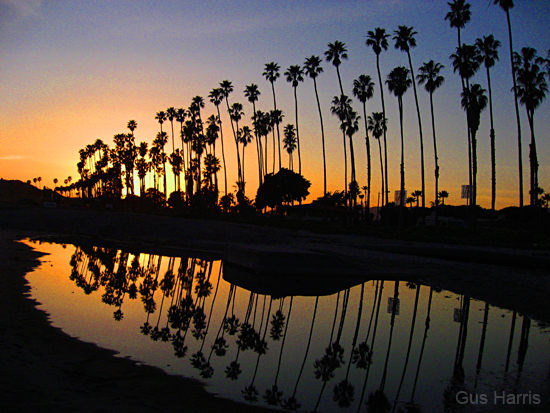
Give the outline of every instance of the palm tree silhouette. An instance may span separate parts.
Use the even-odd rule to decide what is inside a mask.
[[[244,194],[245,172],[245,149],[248,144],[252,142],[252,130],[247,126],[243,126],[242,128],[238,129],[237,134],[238,140],[241,144],[243,149],[242,156],[242,176],[243,192]]]
[[[276,152],[278,149],[279,155],[279,159],[281,155],[281,143],[279,133],[279,125],[282,123],[284,116],[283,112],[279,109],[274,109],[269,111],[270,122],[273,133],[273,166],[272,173],[276,172],[275,171],[275,162]],[[275,130],[277,130],[277,137],[278,141],[276,150]],[[281,169],[280,161],[279,163],[279,169]]]
[[[494,5],[499,5],[506,14],[509,38],[509,46],[510,60],[513,84],[514,101],[516,114],[516,118],[518,142],[518,164],[519,186],[519,207],[522,208],[524,204],[523,193],[523,169],[522,146],[522,137],[520,115],[517,92],[516,76],[513,55],[514,57],[513,46],[513,42],[510,15],[510,9],[514,7],[514,3],[513,0],[492,0]]]
[[[259,95],[261,94],[256,84],[253,83],[245,86],[244,94],[253,107],[253,114],[252,119],[254,125],[256,122],[256,109],[255,104],[258,100]],[[260,161],[260,153],[261,153],[259,145],[259,141],[257,132],[257,128],[254,128],[254,132],[257,144],[258,155],[259,159],[259,184],[261,185],[263,177],[266,173],[262,173],[262,168],[263,164]]]
[[[495,140],[495,135],[493,115],[492,97],[492,93],[490,73],[490,68],[494,66],[495,61],[499,59],[498,48],[501,46],[500,41],[496,40],[492,34],[491,35],[476,39],[475,45],[478,50],[480,59],[484,64],[486,69],[487,75],[489,98],[490,118],[491,126],[490,133],[491,155],[491,180],[492,184],[491,191],[491,209],[495,211],[496,193],[496,163]]]
[[[367,36],[366,45],[373,48],[376,55],[377,67],[381,96],[382,106],[382,118],[386,120],[385,104],[384,99],[383,84],[380,69],[379,57],[381,52],[388,49],[388,43],[387,39],[389,36],[383,28],[375,28],[375,31],[367,31]],[[388,183],[388,172],[387,151],[386,128],[383,129],[384,143],[384,167],[385,173],[383,179],[385,179],[385,189],[389,188]],[[384,196],[384,190],[382,195],[385,200],[385,203],[388,203],[388,192],[385,193],[385,199]]]
[[[162,126],[165,120],[167,119],[166,114],[164,111],[160,111],[156,113],[155,119],[157,120],[160,125],[160,130],[162,133]]]
[[[302,68],[298,65],[291,65],[284,74],[286,77],[287,82],[291,83],[294,90],[295,109],[296,131],[296,138],[298,153],[298,160],[299,170],[298,172],[301,176],[301,158],[300,147],[298,115],[297,87],[299,83],[304,81],[303,76],[303,72]]]
[[[366,202],[366,207],[367,214],[370,213],[371,176],[372,176],[370,143],[368,133],[368,121],[366,109],[366,101],[372,98],[374,93],[374,83],[369,75],[361,74],[353,83],[353,95],[359,99],[363,106],[363,117],[365,125],[365,138],[367,157],[367,193],[365,194]]]
[[[170,121],[171,125],[172,135],[172,144],[173,148],[172,152],[176,151],[175,150],[174,139],[174,135],[173,122],[177,115],[176,109],[173,107],[169,107],[166,111],[166,119]]]
[[[351,99],[345,95],[341,95],[340,97],[336,96],[332,99],[331,113],[339,118],[340,122],[340,128],[342,132],[343,139],[344,159],[344,194],[346,194],[348,185],[347,174],[347,161],[346,138],[347,130],[349,113],[352,109],[351,108]]]
[[[433,94],[437,88],[439,88],[444,82],[444,77],[439,74],[441,70],[444,66],[431,60],[428,62],[423,64],[419,69],[419,73],[417,76],[417,80],[419,84],[424,84],[425,89],[430,95],[430,103],[432,128],[434,147],[435,171],[435,211],[436,209],[435,219],[437,225],[437,215],[438,195],[439,173],[439,167],[437,149],[437,145],[435,125],[435,120],[433,106]]]
[[[224,195],[227,195],[227,171],[224,150],[224,146],[223,131],[220,111],[219,107],[224,97],[224,92],[222,88],[213,88],[209,94],[210,101],[215,105],[217,110],[218,116],[219,127],[222,152],[222,158],[224,173]]]
[[[382,197],[384,197],[385,188],[384,181],[384,166],[382,156],[382,149],[380,139],[387,128],[387,119],[383,116],[383,112],[373,112],[371,116],[368,117],[368,129],[373,135],[373,136],[378,142],[380,158],[381,173]]]
[[[478,84],[473,84],[470,88],[465,90],[462,94],[462,98],[461,103],[463,107],[467,112],[471,134],[472,158],[472,183],[471,192],[472,207],[475,208],[477,195],[477,143],[476,136],[479,126],[481,112],[487,107],[487,98],[485,95],[485,90]]]
[[[465,0],[454,0],[448,3],[450,7],[451,11],[446,14],[445,19],[449,21],[451,28],[456,26],[458,34],[458,47],[462,46],[461,38],[461,34],[460,30],[464,28],[466,24],[470,21],[471,17],[470,4],[465,2]]]
[[[516,78],[516,93],[521,104],[525,106],[529,123],[531,133],[530,154],[530,172],[531,178],[530,199],[530,203],[533,207],[537,204],[538,194],[538,161],[534,127],[534,115],[535,111],[546,97],[546,93],[548,93],[548,86],[545,77],[545,72],[541,70],[536,61],[540,61],[537,57],[536,50],[529,47],[525,47],[521,49],[521,53],[514,53],[514,62]]]
[[[232,124],[235,123],[235,127],[236,131],[234,136],[236,145],[237,152],[238,174],[239,190],[244,193],[244,188],[242,188],[243,182],[244,184],[242,165],[239,152],[239,138],[238,134],[239,128],[239,122],[244,115],[243,108],[242,104],[238,102],[234,102],[228,110]]]
[[[463,94],[468,94],[469,87],[469,79],[472,78],[479,68],[480,66],[479,55],[475,46],[464,44],[456,49],[456,52],[449,57],[452,61],[454,71],[459,73],[461,77],[463,86]],[[472,189],[473,181],[472,145],[471,138],[471,125],[469,124],[470,118],[467,114],[468,153],[469,165],[469,185]],[[469,204],[471,207],[473,203],[472,196],[474,191],[470,189],[470,195]]]
[[[334,43],[328,43],[328,49],[325,54],[326,61],[330,62],[336,67],[337,73],[341,94],[344,95],[341,78],[340,74],[339,69],[342,59],[346,61],[348,57],[347,54],[347,50],[345,44],[339,41],[335,41]]]
[[[296,134],[295,129],[293,124],[287,124],[284,128],[284,137],[283,141],[284,147],[289,155],[289,169],[293,172],[293,155],[292,157],[293,152],[296,148]]]
[[[405,148],[404,144],[403,121],[403,106],[402,97],[413,82],[410,77],[410,73],[408,69],[402,66],[398,66],[389,73],[386,81],[389,91],[397,97],[398,101],[400,121],[401,149],[401,164],[400,171],[401,173],[400,206],[404,206],[405,196],[405,173],[404,154]],[[402,225],[402,208],[400,208],[400,220],[399,218],[400,228]]]
[[[316,80],[317,76],[323,72],[323,69],[321,65],[321,59],[317,56],[313,55],[306,59],[304,65],[303,64],[305,74],[313,80],[314,88],[317,104],[320,120],[321,131],[322,139],[323,163],[323,169],[324,189],[323,194],[326,195],[327,193],[327,187],[326,164],[325,143],[325,139],[323,121]]]
[[[441,198],[441,202],[443,206],[444,205],[445,199],[448,198],[449,194],[448,191],[444,190],[443,190],[438,193],[439,198]]]
[[[423,131],[416,87],[415,76],[410,53],[410,49],[416,47],[416,39],[413,37],[418,33],[413,30],[413,27],[399,26],[398,30],[394,31],[395,36],[392,38],[395,42],[395,48],[407,53],[412,81],[418,120],[420,141],[421,163],[421,174],[422,208],[425,209],[425,178],[424,155]],[[422,214],[423,219],[424,221],[424,214]]]
[[[279,71],[281,67],[277,63],[273,62],[265,64],[264,69],[263,76],[271,83],[273,96],[274,106],[274,110],[277,111],[276,97],[275,93],[274,84],[277,79],[280,75]],[[281,167],[281,143],[279,127],[279,123],[278,120],[275,124],[277,130],[278,146],[279,170]],[[274,119],[276,120],[279,118],[275,117]],[[275,158],[275,152],[274,155]]]

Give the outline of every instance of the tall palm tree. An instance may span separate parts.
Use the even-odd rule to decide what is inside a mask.
[[[513,48],[512,28],[511,27],[510,11],[514,6],[513,0],[492,0],[494,5],[499,5],[506,14],[509,38],[509,48],[513,85],[514,101],[516,114],[516,118],[518,142],[518,164],[519,186],[519,204],[520,208],[524,206],[523,191],[523,169],[522,146],[522,139],[520,115],[517,92],[516,77],[513,55],[514,55]]]
[[[347,122],[349,114],[351,110],[351,99],[345,95],[341,95],[340,97],[336,96],[332,99],[331,113],[336,116],[337,116],[340,121],[340,128],[342,132],[343,139],[344,159],[344,194],[346,194],[348,185],[347,176],[347,161],[346,138],[346,134]]]
[[[211,90],[209,96],[210,100],[216,107],[218,115],[219,128],[220,132],[220,136],[222,152],[222,158],[224,173],[224,195],[227,195],[227,171],[224,150],[223,130],[222,125],[221,117],[219,107],[224,97],[224,92],[222,88],[215,88]]]
[[[365,125],[365,138],[367,157],[367,193],[365,194],[366,200],[366,210],[368,214],[370,210],[371,182],[371,174],[372,176],[370,144],[368,133],[368,128],[366,106],[366,102],[373,97],[374,91],[374,83],[369,75],[361,74],[358,79],[354,79],[352,93],[363,104],[363,117]]]
[[[339,69],[342,59],[346,61],[348,57],[347,54],[347,50],[345,44],[339,41],[335,41],[334,43],[328,43],[328,49],[325,53],[325,57],[327,61],[332,63],[336,67],[337,73],[341,94],[344,95],[341,78],[340,74]]]
[[[173,107],[169,107],[166,111],[166,119],[170,121],[171,125],[172,133],[172,144],[173,148],[172,152],[176,151],[175,150],[174,139],[174,135],[173,122],[175,118],[177,115],[176,109]]]
[[[321,59],[317,56],[313,55],[306,59],[304,65],[304,73],[308,76],[313,80],[314,88],[317,104],[320,120],[322,139],[323,165],[324,190],[323,194],[326,195],[327,193],[327,175],[326,162],[325,143],[325,139],[323,121],[316,80],[317,76],[323,72],[323,69],[321,65]]]
[[[276,98],[274,86],[275,81],[280,77],[280,67],[276,62],[272,62],[264,64],[264,69],[263,76],[271,83],[273,96],[274,106],[274,110],[277,110]],[[278,122],[275,124],[277,132],[278,146],[279,170],[281,167],[281,140],[280,135],[279,124]]]
[[[467,112],[469,127],[471,132],[472,160],[472,180],[471,195],[472,207],[475,208],[477,195],[477,145],[476,136],[480,121],[480,115],[487,105],[487,98],[485,94],[485,90],[478,84],[474,84],[462,93],[462,98],[461,102],[462,106]]]
[[[304,81],[302,68],[298,65],[291,65],[284,74],[286,77],[287,82],[291,83],[294,90],[295,109],[296,131],[296,139],[298,154],[298,172],[301,176],[301,163],[300,140],[299,135],[298,108],[297,91],[297,87],[299,83]]]
[[[525,106],[529,123],[531,133],[530,154],[529,153],[531,182],[530,189],[530,204],[533,206],[537,205],[538,195],[538,160],[534,127],[534,115],[535,111],[546,97],[548,90],[548,85],[545,78],[546,73],[541,69],[537,63],[539,60],[535,49],[528,47],[521,48],[521,53],[514,53],[514,62],[516,78],[516,93],[521,104]]]
[[[366,45],[373,48],[376,55],[377,69],[381,94],[382,108],[382,115],[383,119],[386,119],[385,104],[384,99],[383,84],[381,75],[379,58],[382,51],[388,49],[388,43],[387,39],[389,36],[383,28],[375,28],[375,31],[367,31],[367,36]],[[383,131],[384,143],[384,166],[385,174],[384,174],[386,192],[385,194],[385,198],[385,203],[388,203],[388,171],[387,152],[386,129],[385,127]]]
[[[472,45],[468,45],[464,44],[456,49],[456,52],[451,55],[450,58],[452,60],[454,71],[458,71],[463,82],[463,91],[462,93],[468,96],[469,86],[469,81],[474,75],[480,67],[479,54],[477,48]],[[472,187],[473,183],[472,156],[471,129],[469,122],[471,117],[467,116],[468,149],[469,159],[469,179],[470,195],[469,204],[472,205]]]
[[[458,47],[462,46],[461,38],[461,34],[460,30],[464,28],[466,24],[470,21],[471,17],[470,4],[465,2],[465,0],[454,0],[448,3],[451,10],[446,14],[445,19],[449,21],[451,27],[456,27],[458,34]]]
[[[242,146],[242,176],[243,192],[244,194],[245,180],[245,149],[247,145],[251,142],[253,137],[252,134],[252,130],[248,126],[244,126],[238,130],[237,134],[239,142]]]
[[[244,94],[253,107],[253,115],[252,117],[253,125],[256,121],[256,109],[255,104],[258,100],[259,95],[261,94],[259,90],[258,85],[252,83],[252,84],[245,86]],[[260,161],[259,166],[259,183],[261,186],[263,177],[266,173],[262,173],[262,164]],[[254,128],[254,132],[256,140],[258,152],[260,151],[258,145],[260,144],[258,139],[257,128]]]
[[[416,47],[416,40],[414,36],[418,33],[413,30],[413,27],[402,26],[398,26],[398,30],[394,31],[395,36],[392,38],[395,42],[395,48],[407,53],[409,63],[409,67],[413,81],[412,82],[418,119],[420,143],[421,161],[421,172],[422,208],[425,209],[425,196],[426,192],[425,187],[425,177],[424,156],[423,133],[419,103],[416,87],[415,76],[410,53],[410,49]],[[422,214],[423,218],[424,214]]]
[[[279,109],[270,110],[269,114],[271,122],[271,126],[273,133],[273,167],[272,171],[274,174],[275,168],[275,163],[276,150],[275,131],[276,129],[278,134],[279,127],[278,126],[282,123],[284,116],[283,112]],[[278,137],[278,143],[277,148],[278,146],[279,158],[280,156],[280,137]],[[281,167],[279,163],[279,169]]]
[[[162,133],[162,126],[164,122],[167,118],[166,113],[163,111],[159,111],[158,113],[157,111],[155,118],[158,122],[160,125],[160,130]]]
[[[491,198],[491,209],[495,211],[496,193],[496,163],[495,140],[495,135],[493,115],[492,97],[492,93],[490,73],[490,68],[494,66],[495,62],[499,59],[498,48],[501,46],[500,41],[496,40],[492,34],[491,35],[476,39],[475,45],[478,50],[480,59],[484,64],[486,69],[489,95],[490,121],[491,125],[490,134],[491,156],[491,179],[492,183]]]
[[[293,172],[293,158],[292,154],[296,148],[296,132],[293,124],[287,124],[284,128],[284,138],[283,140],[284,148],[289,155],[289,169]]]
[[[431,60],[428,62],[423,64],[419,69],[419,73],[417,76],[417,80],[419,84],[424,84],[425,89],[430,95],[430,102],[431,114],[432,128],[434,147],[435,169],[435,195],[436,217],[436,223],[437,221],[437,213],[438,197],[439,169],[437,149],[437,145],[433,104],[433,94],[437,88],[439,88],[444,82],[444,77],[439,74],[441,70],[444,66]]]
[[[397,97],[398,101],[400,121],[401,149],[401,162],[400,171],[401,175],[400,206],[404,206],[405,197],[405,167],[404,154],[405,148],[404,144],[403,121],[403,106],[402,97],[411,85],[412,81],[410,77],[409,69],[402,66],[398,66],[389,73],[386,81],[389,91]],[[400,227],[402,223],[402,208],[400,208]]]
[[[238,102],[234,102],[229,109],[229,113],[231,121],[235,123],[237,132],[235,134],[235,140],[237,152],[238,172],[238,181],[240,186],[239,190],[244,193],[244,188],[241,186],[244,186],[243,171],[240,157],[239,152],[239,138],[238,134],[239,128],[239,122],[244,114],[243,109],[243,105]]]
[[[380,158],[382,194],[382,198],[384,195],[385,188],[384,183],[384,167],[382,153],[382,149],[380,139],[387,128],[387,119],[384,117],[382,112],[373,112],[371,116],[368,117],[368,130],[378,142]]]

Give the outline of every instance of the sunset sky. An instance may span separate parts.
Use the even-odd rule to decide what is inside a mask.
[[[137,120],[136,142],[152,142],[159,128],[154,114],[171,106],[187,108],[196,94],[205,98],[204,119],[216,110],[208,100],[209,92],[227,78],[235,88],[228,100],[243,103],[247,125],[251,125],[252,107],[242,92],[247,84],[256,83],[262,92],[256,109],[267,111],[274,108],[271,87],[262,75],[265,63],[273,61],[281,65],[281,76],[276,83],[277,105],[285,114],[283,125],[295,123],[293,90],[282,74],[290,65],[301,64],[313,54],[323,57],[329,42],[345,42],[349,57],[340,67],[345,94],[351,95],[352,82],[362,73],[369,74],[376,83],[374,97],[368,102],[367,112],[382,111],[374,51],[364,45],[367,32],[381,26],[392,36],[398,25],[414,26],[418,46],[411,51],[414,69],[431,59],[444,64],[445,83],[434,95],[440,167],[440,188],[451,193],[447,203],[461,204],[460,185],[468,183],[466,117],[460,106],[460,77],[453,72],[449,56],[457,47],[457,33],[444,18],[449,9],[446,0],[342,0],[252,1],[206,0],[202,1],[108,0],[84,1],[0,0],[0,178],[27,180],[41,176],[43,185],[53,187],[53,179],[77,178],[78,150],[100,138],[112,147],[112,135],[125,132],[128,119]],[[497,208],[518,204],[517,141],[506,14],[488,0],[471,0],[472,21],[462,30],[462,41],[470,44],[483,35],[493,34],[501,43],[500,60],[491,71],[497,148]],[[298,97],[303,175],[312,182],[310,201],[323,193],[321,136],[312,80],[307,78],[298,87]],[[331,100],[339,91],[335,67],[324,61],[324,73],[317,77],[327,141],[328,191],[343,190],[344,170],[342,139],[337,119],[330,113]],[[517,0],[511,14],[515,51],[529,45],[545,57],[549,49],[550,2],[544,0]],[[412,87],[404,97],[406,187],[409,193],[420,188],[420,164],[418,127]],[[535,113],[540,186],[550,192],[550,104],[546,100]],[[388,127],[390,191],[399,189],[400,136],[397,101],[384,84]],[[489,110],[484,111],[478,134],[478,204],[490,207]],[[434,174],[433,146],[428,93],[418,86],[425,143],[427,200],[433,200]],[[221,111],[230,184],[237,180],[235,147],[226,111]],[[361,130],[354,136],[359,186],[366,185],[365,129],[361,118]],[[390,39],[390,48],[380,56],[383,81],[392,67],[408,65],[406,54],[394,49],[394,41]],[[246,169],[247,195],[254,198],[258,184],[255,145],[247,147]],[[521,106],[525,200],[527,204],[529,180],[528,143],[530,135],[525,110]],[[373,175],[371,204],[375,205],[380,187],[380,169],[377,143],[371,138]],[[487,89],[486,73],[483,67],[472,80]],[[362,112],[361,104],[354,98],[354,110]],[[169,191],[173,190],[173,177],[168,173]],[[285,153],[282,166],[288,166],[288,157]]]

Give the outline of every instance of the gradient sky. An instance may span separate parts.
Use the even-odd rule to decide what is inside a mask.
[[[368,103],[367,112],[382,111],[374,52],[365,46],[366,32],[380,26],[392,35],[399,25],[415,26],[417,47],[411,51],[414,68],[431,59],[444,64],[445,84],[434,94],[440,167],[440,188],[450,192],[448,203],[461,204],[460,185],[468,183],[466,117],[460,106],[460,78],[453,71],[449,56],[457,46],[457,32],[443,19],[449,10],[446,0],[369,0],[237,1],[222,0],[188,1],[120,0],[74,1],[0,0],[0,178],[26,180],[41,176],[42,184],[53,188],[53,179],[77,178],[78,150],[100,138],[112,147],[112,136],[126,131],[127,120],[137,120],[136,142],[152,142],[159,127],[154,114],[170,106],[187,108],[193,96],[204,96],[206,103],[202,119],[216,111],[206,96],[226,78],[235,86],[229,102],[242,102],[249,126],[252,108],[242,92],[247,84],[256,83],[262,92],[256,109],[271,110],[273,103],[270,85],[262,75],[264,64],[275,60],[281,67],[281,77],[275,84],[278,106],[285,113],[284,124],[295,123],[293,90],[282,74],[291,64],[301,64],[312,54],[323,56],[329,42],[344,41],[349,57],[340,67],[345,93],[351,95],[352,81],[364,72],[376,82],[375,95]],[[470,44],[483,35],[493,34],[502,44],[499,61],[491,71],[497,148],[497,208],[518,204],[517,137],[510,68],[509,45],[505,13],[489,0],[471,0],[472,19],[462,32],[462,41]],[[298,86],[298,96],[303,175],[312,182],[310,200],[323,193],[321,137],[312,81],[307,79]],[[326,61],[318,82],[327,142],[328,191],[343,190],[343,152],[338,120],[330,114],[330,102],[339,91],[335,67]],[[515,51],[525,46],[535,47],[544,57],[549,49],[550,2],[543,0],[518,0],[511,12]],[[404,95],[406,155],[406,187],[409,193],[421,187],[418,124],[412,88]],[[400,138],[397,102],[384,85],[388,126],[390,191],[399,189]],[[546,100],[536,112],[535,120],[540,168],[540,186],[550,191],[550,104]],[[489,111],[484,111],[478,134],[478,204],[490,207]],[[425,145],[427,198],[433,201],[433,147],[428,94],[419,86]],[[229,183],[237,180],[235,148],[226,111],[222,112]],[[388,50],[380,56],[383,80],[396,65],[408,66],[406,54],[394,49],[392,39]],[[363,127],[354,137],[359,185],[366,185],[365,131]],[[254,198],[258,182],[255,146],[247,147],[246,166],[247,195]],[[524,108],[521,106],[525,197],[526,203],[529,182],[528,141],[530,135]],[[377,143],[371,139],[373,159],[372,202],[375,206],[381,187]],[[487,88],[486,71],[482,69],[472,80]],[[169,191],[173,190],[173,178],[168,174]],[[360,103],[354,100],[354,109],[362,113]],[[282,166],[289,165],[285,153]]]

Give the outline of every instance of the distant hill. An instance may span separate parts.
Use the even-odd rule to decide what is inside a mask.
[[[19,180],[8,180],[0,179],[0,203],[18,203],[24,201],[33,201],[41,205],[44,200],[44,195],[42,190],[37,188],[34,186],[23,182]]]

